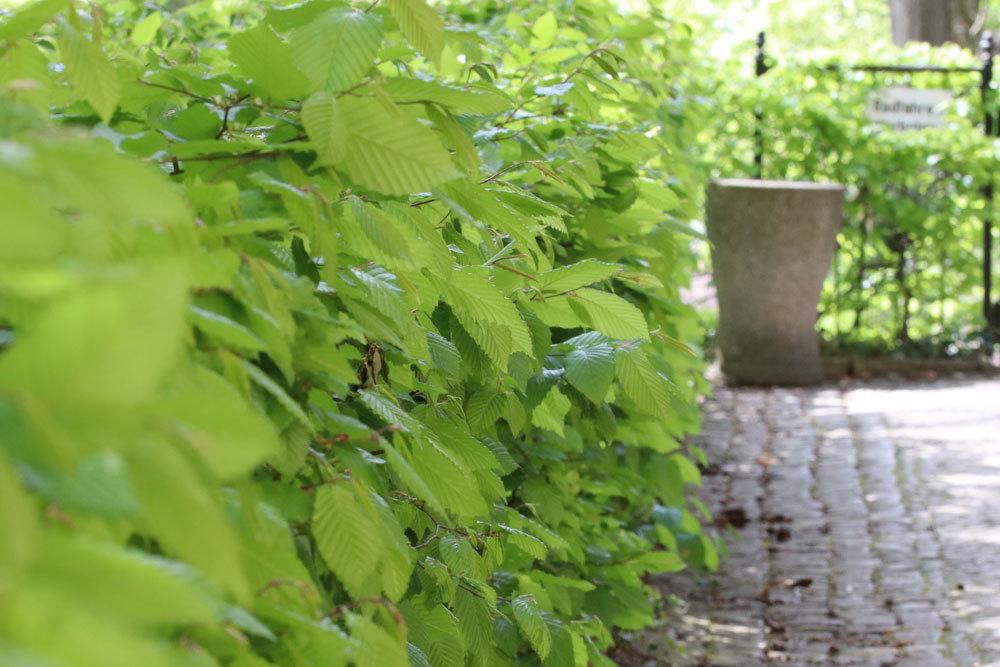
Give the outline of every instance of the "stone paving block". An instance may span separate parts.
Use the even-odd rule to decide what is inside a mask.
[[[940,651],[933,649],[924,650],[913,652],[908,649],[906,654],[892,663],[892,667],[947,667],[954,664],[945,658],[945,657]]]
[[[667,655],[657,665],[840,665],[916,667],[1000,667],[1000,380],[972,378],[905,384],[883,381],[807,389],[719,389],[704,406],[705,424],[697,442],[718,466],[718,473],[706,477],[702,498],[712,509],[741,506],[748,518],[747,526],[730,532],[729,559],[713,579],[672,574],[657,583],[665,592],[673,590],[689,599],[688,614],[697,614],[697,622],[675,623],[655,632],[690,632],[692,650],[682,659]]]

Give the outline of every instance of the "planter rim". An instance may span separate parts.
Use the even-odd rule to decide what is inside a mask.
[[[742,178],[720,178],[709,181],[710,186],[723,188],[761,190],[777,190],[839,192],[844,190],[844,186],[840,184],[827,182],[769,180]]]

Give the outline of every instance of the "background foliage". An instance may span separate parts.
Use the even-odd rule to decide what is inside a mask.
[[[772,51],[776,57],[827,57],[866,52],[874,47],[882,48],[892,44],[888,0],[811,0],[804,2],[797,0],[710,0],[694,3],[683,0],[673,0],[672,13],[686,13],[696,24],[703,44],[711,49],[713,57],[720,58],[752,50],[752,42],[760,31],[766,31],[772,40]]]
[[[765,178],[830,181],[846,184],[848,201],[845,225],[838,239],[839,249],[820,304],[822,334],[834,347],[866,351],[900,350],[915,354],[953,354],[978,345],[986,324],[982,315],[982,220],[996,214],[980,191],[995,178],[996,147],[983,133],[978,72],[906,74],[849,72],[846,67],[853,62],[978,67],[980,62],[964,50],[913,45],[902,51],[888,47],[846,60],[770,60],[774,68],[758,80],[731,64],[732,79],[716,79],[711,94],[718,123],[702,134],[718,174],[742,176],[753,175],[755,111],[761,111]],[[952,90],[954,98],[946,125],[940,128],[902,133],[871,122],[866,112],[871,99],[879,89],[902,85]],[[995,91],[991,91],[990,108],[995,109]]]
[[[997,214],[982,198],[981,189],[994,181],[996,147],[981,131],[983,113],[977,73],[905,75],[848,72],[846,66],[861,63],[980,67],[979,55],[953,46],[934,48],[915,43],[902,49],[892,46],[886,0],[745,3],[740,0],[721,0],[697,6],[678,0],[674,9],[689,18],[716,65],[710,70],[694,70],[700,82],[692,87],[707,101],[710,110],[699,134],[706,169],[718,177],[752,176],[756,109],[763,115],[764,177],[813,179],[841,182],[847,186],[847,215],[832,273],[826,284],[821,305],[820,330],[832,350],[871,354],[950,355],[976,351],[997,337],[988,329],[982,312],[982,220]],[[867,108],[877,89],[905,85],[952,90],[955,99],[946,128],[901,134],[875,125],[868,119]],[[770,71],[758,81],[754,75],[755,39],[760,30],[766,31]],[[983,26],[996,30],[995,3],[984,3]],[[996,114],[996,80],[986,106]]]
[[[689,169],[697,110],[684,94],[692,34],[660,14],[620,15],[604,0],[564,3],[458,3],[443,17],[420,0],[359,4],[322,0],[295,5],[111,2],[93,6],[41,0],[0,22],[0,506],[0,663],[23,665],[319,665],[604,664],[614,628],[639,628],[653,618],[644,574],[716,566],[718,553],[685,499],[685,486],[699,483],[698,452],[682,448],[681,438],[697,428],[698,356],[684,343],[697,337],[697,321],[676,294],[692,263],[687,244],[699,174]]]

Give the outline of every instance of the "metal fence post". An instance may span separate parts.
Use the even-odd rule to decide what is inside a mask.
[[[994,186],[992,176],[989,181],[982,186],[982,194],[987,207],[983,222],[983,314],[988,326],[994,326],[992,297],[993,249],[993,227],[992,214],[988,209],[994,202]],[[994,73],[995,43],[991,33],[985,32],[980,45],[982,50],[982,63],[980,90],[984,113],[983,124],[984,134],[988,137],[996,136],[998,122],[991,108],[991,99],[990,90]]]
[[[761,179],[763,174],[763,155],[764,143],[762,127],[763,119],[763,110],[759,103],[754,108],[755,127],[754,132],[754,178]],[[766,33],[762,31],[758,33],[756,44],[755,75],[758,79],[768,71],[765,51]]]

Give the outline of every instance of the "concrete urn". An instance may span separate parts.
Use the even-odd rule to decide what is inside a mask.
[[[818,300],[833,257],[837,233],[842,224],[844,191],[841,185],[803,182],[732,179],[712,180],[707,188],[706,221],[719,306],[718,340],[722,358],[722,372],[731,384],[804,385],[819,383],[823,378],[816,325]]]

